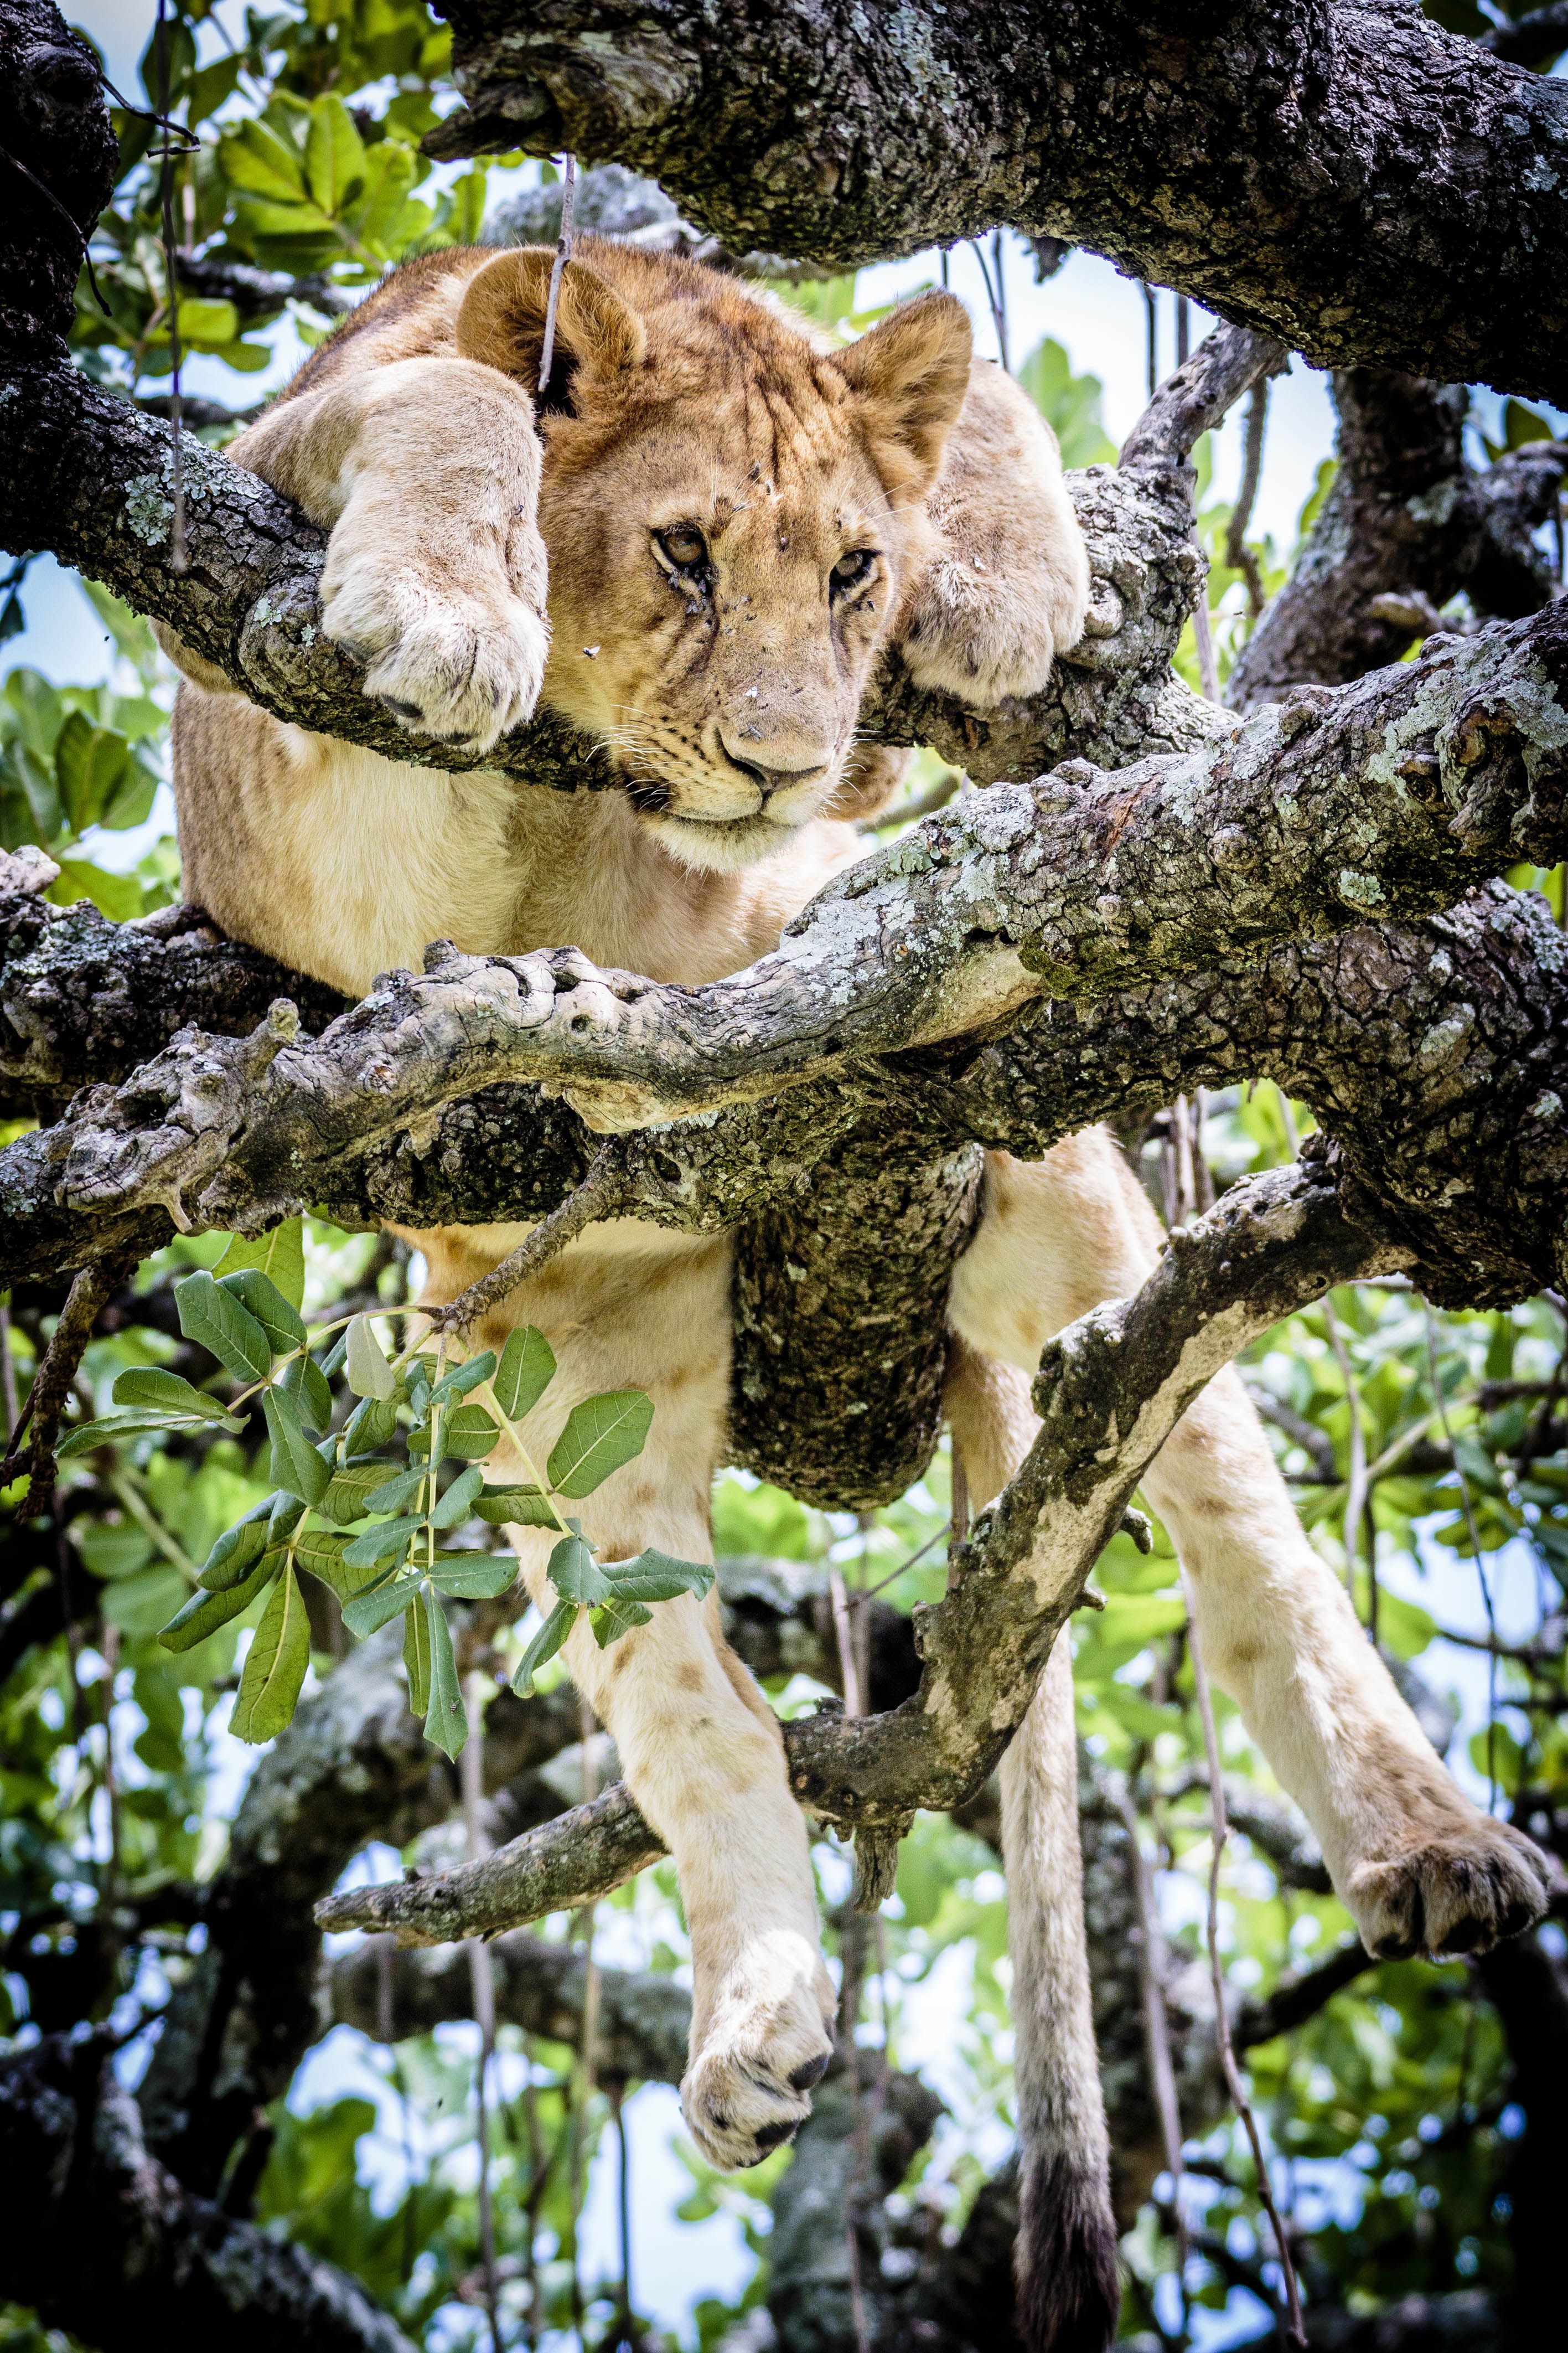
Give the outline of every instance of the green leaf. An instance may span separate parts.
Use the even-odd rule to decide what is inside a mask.
[[[535,1676],[539,1669],[559,1651],[570,1634],[578,1614],[575,1604],[562,1600],[557,1603],[528,1645],[513,1678],[513,1688],[520,1696],[526,1698],[532,1694]]]
[[[344,1455],[351,1460],[357,1455],[372,1452],[389,1442],[396,1429],[396,1406],[393,1400],[366,1398],[351,1416],[344,1431]]]
[[[459,1525],[470,1515],[474,1501],[480,1492],[483,1476],[481,1469],[476,1464],[461,1473],[442,1496],[431,1516],[433,1524],[437,1529],[448,1529]]]
[[[210,1421],[164,1413],[137,1412],[98,1419],[72,1427],[56,1449],[57,1458],[63,1460],[92,1451],[96,1447],[155,1431],[187,1430],[212,1428]]]
[[[336,217],[364,185],[367,154],[355,123],[340,98],[331,93],[314,102],[306,144],[306,172],[310,193],[324,213]]]
[[[343,1553],[346,1540],[342,1535],[326,1531],[308,1530],[296,1537],[293,1547],[294,1559],[298,1566],[307,1569],[338,1594],[358,1590],[368,1581],[367,1576],[353,1579],[343,1567]]]
[[[556,1525],[555,1515],[543,1491],[536,1486],[489,1486],[475,1500],[474,1515],[489,1524],[547,1527]]]
[[[200,1391],[181,1377],[160,1367],[140,1366],[122,1372],[114,1382],[112,1398],[118,1404],[218,1423],[233,1431],[244,1429],[244,1420],[230,1414],[220,1400]]]
[[[616,1593],[609,1601],[591,1612],[590,1620],[595,1641],[602,1651],[635,1628],[650,1621],[651,1612],[637,1600]]]
[[[422,1594],[416,1594],[406,1609],[403,1655],[408,1687],[408,1704],[411,1714],[423,1718],[430,1708],[431,1668],[430,1622]]]
[[[685,1592],[704,1596],[713,1585],[715,1570],[710,1564],[696,1563],[664,1555],[649,1547],[630,1560],[603,1564],[603,1574],[613,1587],[616,1599],[647,1603],[671,1599]]]
[[[513,1422],[521,1420],[531,1410],[556,1373],[556,1360],[546,1338],[536,1327],[526,1325],[511,1332],[503,1346],[493,1384],[495,1397],[503,1413]]]
[[[261,121],[252,119],[220,136],[217,152],[220,169],[232,187],[289,203],[303,200],[307,190],[302,161],[288,144]]]
[[[89,900],[110,921],[121,923],[132,920],[142,914],[143,896],[141,884],[134,875],[113,874],[88,860],[62,857],[58,861],[60,873],[46,895],[51,903],[67,907],[85,898]]]
[[[187,1338],[207,1348],[237,1377],[247,1383],[265,1378],[271,1365],[271,1350],[263,1326],[230,1292],[219,1286],[209,1273],[199,1271],[188,1277],[175,1288],[175,1303],[182,1331]]]
[[[509,1591],[517,1579],[517,1562],[511,1557],[476,1553],[440,1553],[426,1572],[437,1590],[458,1599],[497,1599]]]
[[[464,1396],[496,1370],[496,1360],[493,1352],[487,1351],[457,1366],[444,1377],[432,1392],[432,1403],[444,1405],[451,1399]]]
[[[242,50],[230,57],[221,57],[211,64],[199,69],[192,75],[188,87],[186,121],[192,130],[217,111],[233,93],[245,61]]]
[[[493,1451],[500,1435],[497,1423],[481,1406],[463,1403],[443,1417],[441,1427],[442,1444],[446,1454],[466,1461],[482,1461]]]
[[[351,1541],[344,1556],[349,1567],[363,1567],[388,1560],[405,1551],[416,1533],[425,1526],[423,1517],[408,1515],[384,1521]]]
[[[320,1366],[308,1356],[302,1354],[289,1363],[277,1381],[274,1393],[288,1397],[306,1430],[317,1438],[324,1434],[331,1421],[332,1404],[331,1388]]]
[[[226,1592],[242,1582],[268,1546],[270,1538],[266,1515],[268,1505],[262,1505],[258,1512],[218,1536],[200,1573],[199,1585],[209,1592]]]
[[[216,1278],[220,1287],[235,1295],[263,1327],[275,1355],[285,1355],[306,1345],[308,1331],[294,1303],[258,1264],[228,1271],[226,1251],[223,1270]],[[271,1243],[273,1236],[262,1237],[263,1243]]]
[[[276,1388],[266,1391],[263,1402],[271,1441],[269,1474],[277,1487],[311,1505],[319,1504],[331,1482],[331,1471],[303,1430],[291,1400]]]
[[[446,1620],[437,1594],[426,1586],[425,1599],[430,1646],[429,1703],[425,1721],[426,1737],[454,1759],[463,1749],[468,1735],[467,1715]]]
[[[374,1335],[367,1317],[363,1314],[355,1316],[346,1329],[346,1372],[349,1388],[360,1398],[385,1401],[394,1396],[397,1380]]]
[[[92,724],[79,710],[68,717],[57,741],[55,755],[57,786],[64,811],[74,831],[83,834],[95,823],[121,782],[131,759],[131,747],[125,737],[117,731]]]
[[[224,300],[204,300],[185,298],[178,305],[177,321],[180,338],[186,346],[202,345],[219,348],[237,339],[240,326],[237,310],[233,302]]]
[[[421,1464],[390,1477],[383,1476],[366,1496],[365,1509],[373,1512],[401,1513],[421,1497],[428,1477],[426,1468]]]
[[[641,1389],[628,1389],[593,1396],[574,1405],[549,1458],[546,1476],[556,1492],[574,1499],[590,1494],[604,1480],[642,1451],[654,1411],[652,1398]]]
[[[547,1565],[547,1576],[563,1599],[591,1609],[607,1600],[612,1590],[609,1581],[596,1563],[591,1547],[578,1532],[563,1538],[553,1548]]]
[[[303,1221],[296,1217],[257,1237],[232,1237],[215,1271],[221,1277],[251,1267],[264,1273],[296,1311],[302,1306],[304,1284]]]
[[[229,1727],[235,1736],[252,1745],[261,1745],[283,1730],[292,1718],[310,1660],[310,1634],[304,1599],[291,1567],[280,1577],[255,1633],[247,1654]]]
[[[345,1525],[365,1515],[372,1507],[368,1501],[368,1493],[384,1483],[384,1466],[374,1463],[365,1463],[334,1470],[330,1486],[315,1509],[339,1525]]]
[[[273,1498],[268,1525],[270,1543],[281,1545],[289,1541],[305,1516],[308,1506],[291,1492],[282,1491]]]
[[[162,1646],[174,1653],[187,1651],[243,1612],[283,1566],[284,1553],[276,1549],[267,1552],[239,1584],[221,1590],[196,1592],[157,1636]]]
[[[342,1604],[342,1622],[358,1641],[367,1639],[407,1606],[413,1588],[409,1580],[389,1571]]]

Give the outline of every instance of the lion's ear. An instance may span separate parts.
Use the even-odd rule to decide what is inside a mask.
[[[835,356],[835,363],[863,403],[868,434],[874,443],[892,444],[907,453],[919,480],[910,486],[924,490],[938,473],[947,436],[964,401],[972,360],[972,335],[967,313],[957,297],[933,290],[910,301]]]
[[[520,380],[537,396],[554,250],[548,248],[518,248],[500,250],[469,282],[457,321],[457,343],[459,355],[486,363]],[[563,266],[559,289],[549,406],[562,405],[574,376],[607,379],[639,366],[647,349],[647,332],[640,316],[593,269],[574,258]]]

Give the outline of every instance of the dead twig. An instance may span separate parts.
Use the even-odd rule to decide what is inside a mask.
[[[1216,2046],[1228,2092],[1245,2130],[1255,2162],[1259,2200],[1268,2218],[1277,2246],[1284,2283],[1285,2310],[1279,2316],[1280,2341],[1305,2353],[1306,2340],[1297,2277],[1287,2232],[1275,2200],[1257,2122],[1240,2076],[1232,2039],[1218,1937],[1218,1895],[1221,1863],[1228,1832],[1222,1767],[1211,1694],[1195,1624],[1191,1583],[1184,1567],[1180,1573],[1188,1618],[1188,1646],[1208,1766],[1213,1828],[1206,1928],[1215,2004],[1215,2025]]]

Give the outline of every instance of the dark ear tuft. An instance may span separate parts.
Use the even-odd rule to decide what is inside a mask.
[[[967,313],[955,296],[932,290],[895,310],[891,315],[834,357],[834,363],[864,406],[868,433],[872,441],[897,445],[913,462],[919,490],[927,488],[939,470],[947,436],[961,409],[967,390],[972,359],[972,335]]]

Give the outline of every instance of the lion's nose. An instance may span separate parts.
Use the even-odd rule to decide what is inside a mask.
[[[785,760],[782,748],[770,758],[754,757],[755,752],[773,753],[771,745],[752,746],[750,757],[735,752],[721,729],[718,740],[729,764],[751,778],[766,797],[782,790],[813,781],[826,773],[829,764],[826,759],[806,757],[798,765]]]

